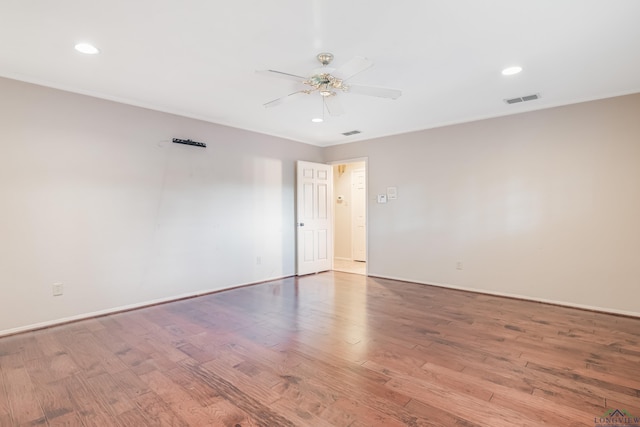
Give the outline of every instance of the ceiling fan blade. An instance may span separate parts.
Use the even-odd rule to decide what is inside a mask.
[[[396,99],[400,97],[402,93],[400,90],[380,87],[371,86],[363,85],[349,84],[348,92],[371,96],[373,96],[385,98]]]
[[[340,102],[336,96],[333,96],[329,96],[323,97],[324,103],[328,111],[331,116],[339,116],[345,113]]]
[[[304,81],[308,78],[301,76],[295,75],[288,73],[275,70],[257,70],[256,72],[259,74],[266,75],[272,77],[281,78],[289,80],[297,81],[298,82]]]
[[[296,97],[296,95],[307,93],[304,91],[297,91],[285,96],[268,102],[264,104],[263,104],[265,108],[269,108],[274,107],[290,100]]]
[[[346,80],[365,70],[369,68],[374,64],[372,60],[359,56],[354,57],[354,58],[347,62],[337,69],[335,71],[336,76],[344,80]]]

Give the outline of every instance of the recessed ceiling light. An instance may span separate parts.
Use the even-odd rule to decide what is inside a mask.
[[[97,54],[99,53],[99,49],[92,45],[87,43],[79,43],[75,45],[75,49],[80,52],[86,54]]]
[[[502,74],[506,76],[510,75],[514,75],[519,73],[522,71],[522,67],[518,66],[511,66],[513,67],[509,67],[502,70]]]
[[[310,120],[315,123],[319,123],[323,122],[323,119],[321,118],[314,118]]]

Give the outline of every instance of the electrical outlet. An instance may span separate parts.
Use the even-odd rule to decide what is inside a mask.
[[[63,283],[54,283],[52,286],[52,290],[53,296],[59,296],[63,295],[64,291]]]
[[[456,264],[456,269],[459,270],[463,270],[463,263],[460,261],[459,260]]]

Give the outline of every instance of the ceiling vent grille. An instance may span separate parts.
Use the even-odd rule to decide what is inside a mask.
[[[540,94],[534,94],[530,95],[503,100],[508,104],[512,104],[529,101],[536,100],[540,98]]]
[[[347,136],[355,135],[361,133],[361,131],[357,130],[353,130],[351,131],[342,133],[342,135]]]

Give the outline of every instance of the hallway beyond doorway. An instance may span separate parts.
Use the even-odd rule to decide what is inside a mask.
[[[366,275],[366,262],[356,261],[341,259],[334,259],[334,265],[333,270],[342,272],[358,274],[362,275]]]
[[[367,216],[366,159],[352,159],[333,164],[334,224],[334,237],[333,270],[362,275],[367,275],[367,231],[366,220]]]

